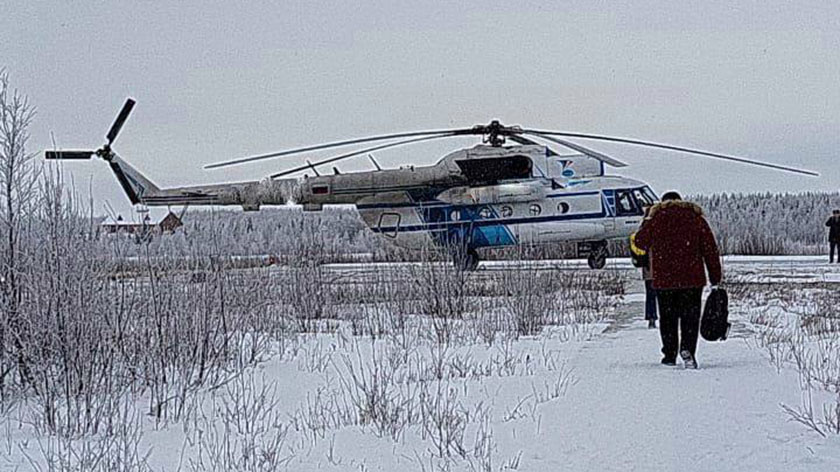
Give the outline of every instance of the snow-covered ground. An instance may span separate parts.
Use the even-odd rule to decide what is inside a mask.
[[[456,337],[444,344],[429,334],[441,328],[433,321],[409,318],[396,336],[353,336],[349,327],[338,324],[318,334],[300,334],[294,342],[275,348],[275,355],[238,376],[195,397],[181,420],[159,423],[144,415],[144,397],[134,398],[124,409],[125,434],[119,441],[67,440],[35,435],[29,420],[33,406],[21,402],[0,420],[0,470],[49,470],[45,458],[63,450],[71,460],[54,468],[87,469],[71,459],[109,448],[131,449],[154,470],[272,470],[280,467],[290,470],[663,470],[688,471],[769,470],[840,471],[840,434],[823,436],[791,420],[781,406],[801,404],[800,377],[790,365],[769,362],[767,348],[756,336],[761,317],[784,308],[766,298],[732,299],[732,337],[723,343],[699,342],[699,371],[661,366],[658,333],[643,322],[643,287],[629,261],[613,259],[606,270],[626,279],[627,293],[602,307],[600,315],[558,319],[536,335],[482,342],[456,324],[446,328]],[[762,258],[726,258],[727,281],[750,285],[789,284],[788,296],[825,289],[840,281],[840,266],[810,257]],[[403,278],[408,265],[348,264],[327,267],[347,282],[379,277]],[[510,262],[484,263],[472,279],[489,278],[494,272],[540,269],[589,274],[583,262],[546,261],[526,267]],[[473,328],[492,321],[493,303],[487,304]]]

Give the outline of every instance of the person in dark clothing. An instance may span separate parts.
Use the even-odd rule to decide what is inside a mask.
[[[635,233],[630,236],[630,245],[634,261],[634,265],[641,268],[641,273],[645,288],[645,318],[648,322],[648,329],[656,329],[657,313],[657,296],[656,291],[653,287],[653,281],[652,272],[650,268],[650,259],[645,251],[643,251],[635,245]],[[647,217],[650,210],[650,206],[644,206],[644,216]]]
[[[669,192],[663,195],[661,202],[653,206],[635,238],[635,245],[648,253],[653,280],[653,287],[656,291],[659,306],[660,334],[662,342],[663,364],[675,365],[678,352],[686,368],[697,368],[696,351],[699,328],[702,289],[707,283],[706,270],[713,287],[721,283],[722,271],[719,251],[713,234],[699,206],[682,200],[677,192]]]
[[[645,290],[645,318],[648,322],[648,328],[652,329],[656,329],[657,313],[657,291],[653,287],[652,274],[649,265],[642,268],[642,276],[644,280]]]
[[[825,224],[829,229],[830,260],[830,264],[834,262],[835,250],[838,254],[837,262],[840,263],[840,209],[836,209],[832,211],[832,216],[827,220]]]

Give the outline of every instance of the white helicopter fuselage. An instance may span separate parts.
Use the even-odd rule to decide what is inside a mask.
[[[559,188],[551,179],[539,178],[516,182],[506,182],[491,186],[466,188],[460,187],[445,191],[432,201],[413,202],[409,201],[382,202],[360,203],[356,205],[362,218],[373,231],[398,246],[411,249],[419,249],[433,244],[442,245],[461,243],[474,248],[548,244],[553,243],[599,241],[627,237],[638,228],[643,216],[641,205],[654,202],[657,198],[645,183],[624,177],[597,176],[575,180],[566,180],[564,188]]]
[[[355,202],[361,217],[372,230],[397,246],[412,249],[425,248],[430,244],[476,248],[547,244],[562,242],[602,242],[610,239],[625,238],[638,228],[643,215],[642,206],[654,203],[658,198],[644,182],[624,177],[605,176],[603,163],[582,155],[557,155],[540,146],[525,145],[504,147],[479,146],[455,152],[443,158],[435,167],[460,171],[466,170],[463,163],[471,160],[483,166],[509,156],[526,156],[531,164],[526,174],[485,185],[462,185],[446,187],[438,191],[414,192],[410,189],[401,189],[364,196]]]

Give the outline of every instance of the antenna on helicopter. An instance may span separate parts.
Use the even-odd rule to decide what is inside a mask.
[[[382,171],[382,169],[379,164],[371,153],[369,153],[368,156],[370,160],[373,164],[375,167],[377,171]]]
[[[306,162],[309,168],[314,172],[315,176],[320,176],[320,174],[317,170],[315,166],[308,160],[306,160]]]

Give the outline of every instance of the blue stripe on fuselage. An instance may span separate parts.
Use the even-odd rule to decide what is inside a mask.
[[[395,203],[360,204],[356,206],[360,210],[401,208],[414,208],[423,223],[415,225],[370,227],[376,233],[414,232],[428,231],[435,241],[440,245],[462,244],[467,240],[470,247],[483,247],[512,245],[518,243],[508,225],[562,221],[573,221],[602,218],[613,215],[612,209],[615,194],[606,195],[607,191],[585,191],[547,195],[546,198],[560,198],[601,194],[601,211],[581,214],[504,218],[499,218],[493,205],[454,205],[436,200],[419,202],[415,201]],[[493,213],[489,217],[483,218],[480,213],[485,207]],[[453,211],[460,216],[457,221],[452,220]]]
[[[452,204],[437,200],[432,200],[434,201],[390,203],[362,204],[357,204],[356,206],[358,210],[377,209],[406,208],[418,208],[431,207],[452,206]],[[581,196],[594,195],[598,195],[600,191],[586,191],[582,192],[560,193],[547,195],[546,198],[560,198]]]
[[[602,207],[602,212],[568,215],[558,215],[538,217],[510,218],[489,220],[439,222],[416,225],[399,226],[399,232],[430,231],[446,229],[452,227],[457,227],[462,228],[471,226],[476,227],[482,227],[498,225],[507,225],[556,221],[571,221],[589,219],[603,218],[607,216]],[[398,228],[393,227],[372,227],[371,229],[376,232],[394,232]]]

